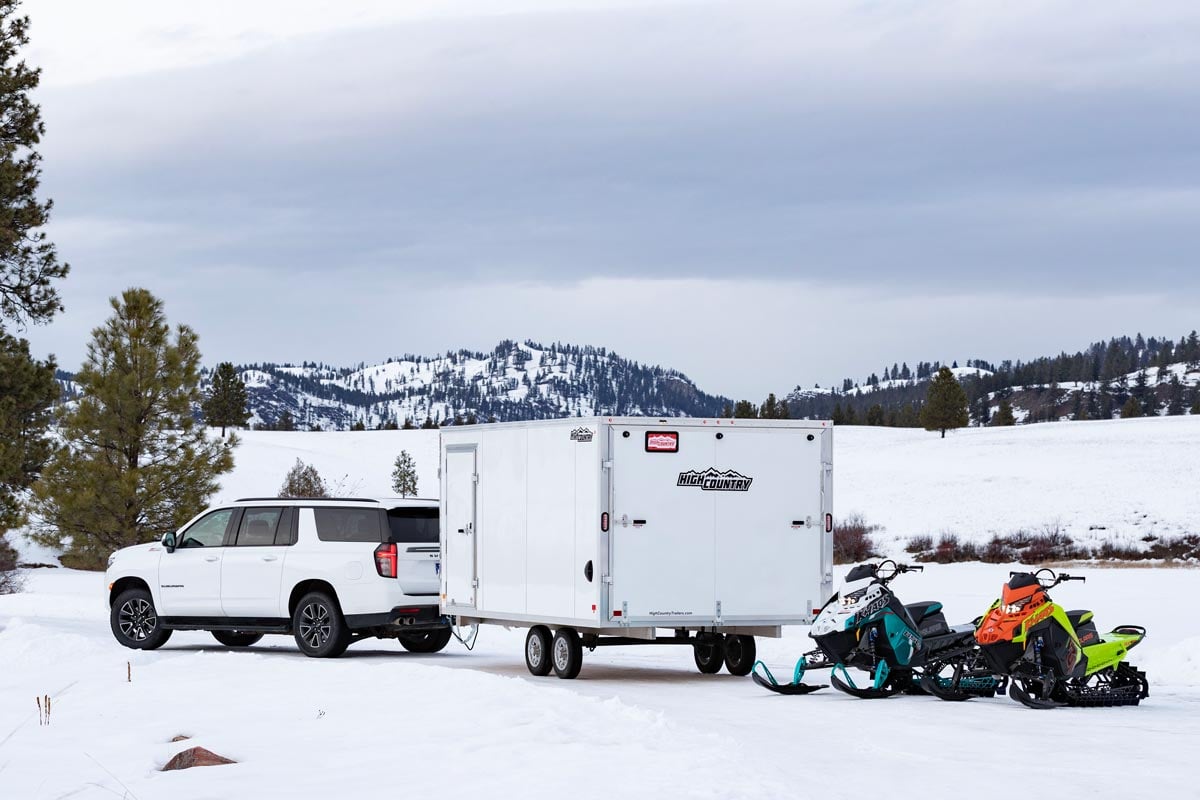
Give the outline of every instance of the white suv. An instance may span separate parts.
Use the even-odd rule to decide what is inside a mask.
[[[438,608],[440,557],[436,500],[397,500],[249,498],[209,509],[159,542],[125,548],[111,555],[107,572],[111,631],[122,645],[141,650],[161,647],[175,630],[208,630],[220,643],[234,648],[252,645],[266,633],[293,634],[301,651],[312,657],[336,657],[355,641],[366,637],[397,638],[409,652],[439,652],[451,638],[451,629]]]

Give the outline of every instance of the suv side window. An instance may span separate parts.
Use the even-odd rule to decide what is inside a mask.
[[[297,509],[290,507],[284,509],[281,519],[275,533],[274,545],[278,546],[290,546],[296,544],[297,540]]]
[[[399,543],[416,543],[437,544],[439,540],[439,509],[435,507],[403,507],[388,509],[387,516],[389,531],[388,542]]]
[[[380,517],[377,508],[366,507],[362,508],[313,508],[319,540],[329,542],[381,542]]]
[[[244,511],[236,539],[236,546],[272,546],[275,542],[276,530],[282,515],[283,508],[248,508]]]
[[[226,531],[233,516],[235,509],[223,509],[211,513],[198,520],[183,532],[178,547],[182,548],[201,547],[217,547],[222,546]]]

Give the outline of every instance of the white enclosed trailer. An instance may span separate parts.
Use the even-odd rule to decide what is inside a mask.
[[[584,648],[610,644],[685,644],[693,646],[700,671],[717,672],[723,663],[734,674],[747,674],[754,664],[754,636],[779,637],[783,625],[808,624],[832,591],[832,423],[820,421],[600,417],[442,428],[441,434],[441,607],[461,624],[490,623],[529,628],[525,658],[532,673],[576,677]]]

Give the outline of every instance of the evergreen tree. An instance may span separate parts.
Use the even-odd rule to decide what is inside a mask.
[[[31,357],[28,342],[0,331],[0,447],[0,537],[5,530],[23,524],[22,500],[41,472],[54,449],[46,433],[50,420],[50,406],[60,397],[59,385],[54,378],[54,365],[52,361],[40,362]]]
[[[416,427],[413,422],[412,418],[410,416],[406,416],[402,428],[404,430],[412,430]]]
[[[278,496],[282,498],[322,498],[328,496],[328,491],[325,483],[314,466],[304,463],[301,459],[297,458],[295,463],[286,475],[284,481],[279,490]]]
[[[435,429],[439,426],[433,421],[431,417],[427,416],[425,420],[421,425],[421,429]]]
[[[964,427],[969,424],[966,395],[961,385],[949,368],[941,367],[930,384],[925,405],[922,410],[922,423],[925,429],[930,431],[939,430],[943,439],[947,430]]]
[[[36,149],[44,132],[39,106],[30,99],[40,82],[40,69],[32,68],[19,56],[19,50],[28,43],[29,17],[17,15],[18,0],[0,0],[0,320],[10,319],[22,324],[47,322],[62,307],[54,282],[66,276],[70,266],[58,261],[56,249],[42,228],[48,223],[52,201],[40,202],[36,197],[41,175],[41,157]]]
[[[228,427],[245,425],[250,416],[247,410],[247,398],[246,387],[231,362],[222,362],[214,372],[208,396],[205,400],[202,409],[207,424],[211,426],[220,426],[223,438]]]
[[[1190,370],[1200,369],[1200,336],[1198,336],[1197,331],[1193,330],[1188,336],[1186,340],[1186,360]]]
[[[360,419],[358,419],[351,425],[350,430],[353,431],[365,431],[366,427],[364,421]]]
[[[1122,419],[1135,418],[1143,416],[1142,411],[1142,404],[1138,401],[1136,397],[1131,395],[1121,409],[1120,416]]]
[[[836,425],[844,424],[845,420],[845,416],[840,401],[835,404],[835,405],[830,417],[831,421]]]
[[[999,404],[999,408],[993,419],[993,425],[998,426],[1011,426],[1015,425],[1015,418],[1011,402],[1006,399],[1002,399]]]
[[[758,410],[754,404],[747,400],[740,400],[735,404],[734,411],[734,418],[757,418],[758,414]]]
[[[845,410],[844,419],[844,424],[849,425],[854,425],[858,424],[857,419],[857,415],[854,407],[852,404],[848,403]]]
[[[273,429],[279,431],[296,431],[296,426],[294,416],[289,411],[285,409],[278,418]]]
[[[883,406],[878,403],[875,403],[868,409],[865,420],[867,425],[876,426],[883,426],[885,417]]]
[[[407,450],[402,450],[395,460],[392,475],[392,489],[402,497],[416,496],[418,491],[418,479],[415,461]]]
[[[733,418],[733,409],[729,402],[726,402],[723,406],[720,416],[722,418]]]
[[[1191,395],[1192,397],[1192,401],[1190,407],[1190,413],[1196,415],[1200,415],[1200,384],[1193,387]]]
[[[114,549],[152,540],[176,528],[201,511],[218,487],[217,477],[232,469],[235,439],[210,441],[191,413],[202,397],[198,388],[200,357],[196,334],[184,324],[176,328],[173,341],[161,302],[146,290],[135,288],[110,301],[115,314],[93,332],[85,363],[76,378],[81,394],[74,407],[63,414],[60,425],[64,446],[55,453],[35,488],[36,510],[44,524],[34,537],[43,544],[59,547],[69,541],[66,556],[80,566],[99,568]]]
[[[770,393],[762,405],[758,416],[764,419],[772,419],[779,418],[779,405],[776,397],[774,393]]]
[[[1167,391],[1167,402],[1166,406],[1168,415],[1174,416],[1183,414],[1184,410],[1184,390],[1177,374],[1172,374]]]

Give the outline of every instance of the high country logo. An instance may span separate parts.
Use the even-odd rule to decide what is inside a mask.
[[[705,491],[748,491],[753,479],[743,475],[733,470],[719,471],[713,467],[702,471],[693,470],[679,473],[677,487],[697,487]]]
[[[571,430],[570,437],[572,441],[584,443],[590,442],[593,440],[594,432],[590,429],[585,427],[582,427]]]

